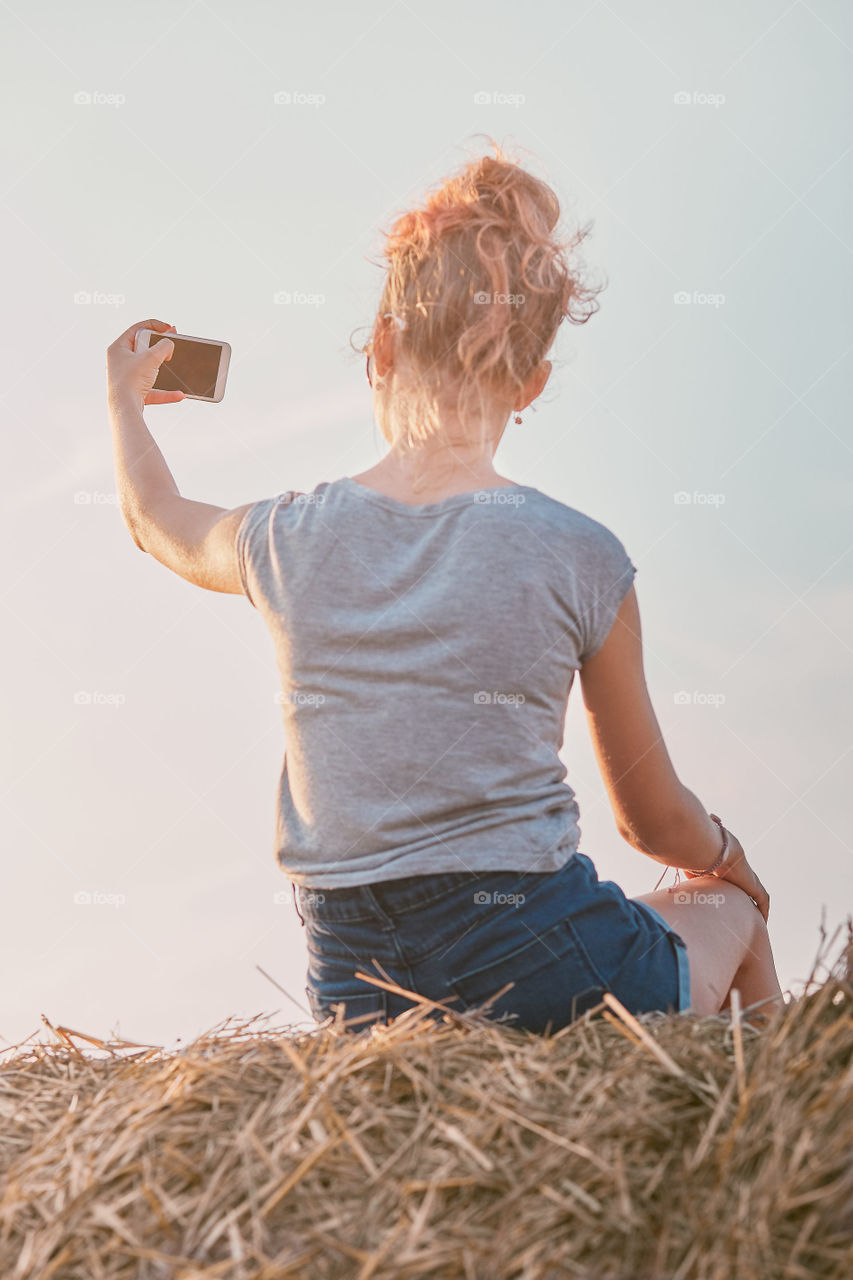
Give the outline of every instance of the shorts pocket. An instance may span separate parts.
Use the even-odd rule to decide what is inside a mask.
[[[387,1019],[387,993],[381,989],[355,994],[344,995],[324,992],[318,993],[313,986],[305,986],[305,992],[312,1015],[318,1023],[323,1022],[328,1018],[337,1016],[337,1006],[344,1005],[341,1015],[348,1031],[358,1032],[376,1024],[383,1024]]]
[[[510,1015],[514,1026],[541,1033],[549,1026],[556,1031],[599,1003],[606,987],[584,948],[574,934],[570,921],[564,920],[551,926],[542,934],[498,958],[450,978],[450,985],[467,1006],[474,1007],[488,1000],[506,984],[512,982],[513,986],[484,1011],[490,1019]]]

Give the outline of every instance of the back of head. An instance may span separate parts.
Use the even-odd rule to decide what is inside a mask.
[[[449,421],[461,438],[472,439],[482,432],[484,420],[504,411],[503,425],[528,380],[542,365],[563,320],[583,324],[598,309],[597,288],[587,286],[568,256],[588,234],[589,226],[564,237],[557,232],[561,206],[552,188],[511,159],[490,139],[496,153],[473,160],[431,192],[422,204],[403,213],[384,234],[385,281],[371,335],[357,350],[374,356],[379,348],[392,354],[383,376],[374,371],[378,415],[384,434],[397,449],[417,451],[419,445],[446,435]]]

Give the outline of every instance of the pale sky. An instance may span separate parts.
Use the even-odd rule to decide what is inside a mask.
[[[249,601],[187,584],[135,548],[117,509],[105,390],[105,347],[131,323],[153,315],[188,333],[230,341],[233,355],[224,401],[149,407],[145,416],[185,496],[229,507],[361,471],[382,455],[362,360],[349,352],[349,334],[372,321],[380,286],[380,228],[486,144],[479,132],[520,150],[562,199],[566,225],[594,220],[584,257],[609,283],[588,326],[561,326],[552,380],[537,410],[509,429],[496,461],[500,473],[539,488],[611,527],[635,563],[651,696],[679,776],[739,837],[772,898],[770,929],[783,989],[807,978],[819,944],[822,911],[831,932],[850,910],[852,437],[850,433],[853,11],[841,1],[697,5],[560,0],[531,3],[265,3],[4,3],[0,12],[3,232],[5,489],[3,822],[4,842],[2,1046],[41,1030],[40,1016],[91,1035],[170,1045],[233,1017],[267,1014],[276,1024],[307,1019],[256,967],[304,1003],[306,952],[289,885],[273,856],[275,792],[283,748],[272,641]],[[654,889],[663,869],[620,841],[592,755],[577,681],[570,702],[564,757],[581,811],[581,850],[631,895]],[[274,302],[276,292],[314,301]]]

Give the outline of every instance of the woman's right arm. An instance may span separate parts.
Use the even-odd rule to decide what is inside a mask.
[[[580,681],[592,743],[619,833],[630,845],[667,866],[689,869],[711,867],[719,855],[721,844],[720,830],[695,794],[680,782],[666,748],[645,681],[639,608],[633,583],[625,596],[602,648],[580,668]],[[730,833],[730,851],[718,874],[753,895],[766,919],[765,904],[769,909],[769,899],[746,860],[740,842]]]

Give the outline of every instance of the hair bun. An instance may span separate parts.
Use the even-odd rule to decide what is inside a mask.
[[[564,319],[582,325],[597,311],[599,287],[589,285],[570,257],[591,230],[588,225],[565,237],[557,234],[561,205],[552,187],[506,156],[495,140],[489,140],[496,154],[477,157],[428,193],[422,203],[403,212],[384,235],[386,277],[372,336],[360,349],[369,353],[384,321],[396,320],[396,348],[415,373],[408,414],[424,433],[438,420],[438,401],[455,387],[459,414],[476,399],[503,397],[510,406],[545,358]],[[402,384],[395,387],[395,396],[403,393]]]

